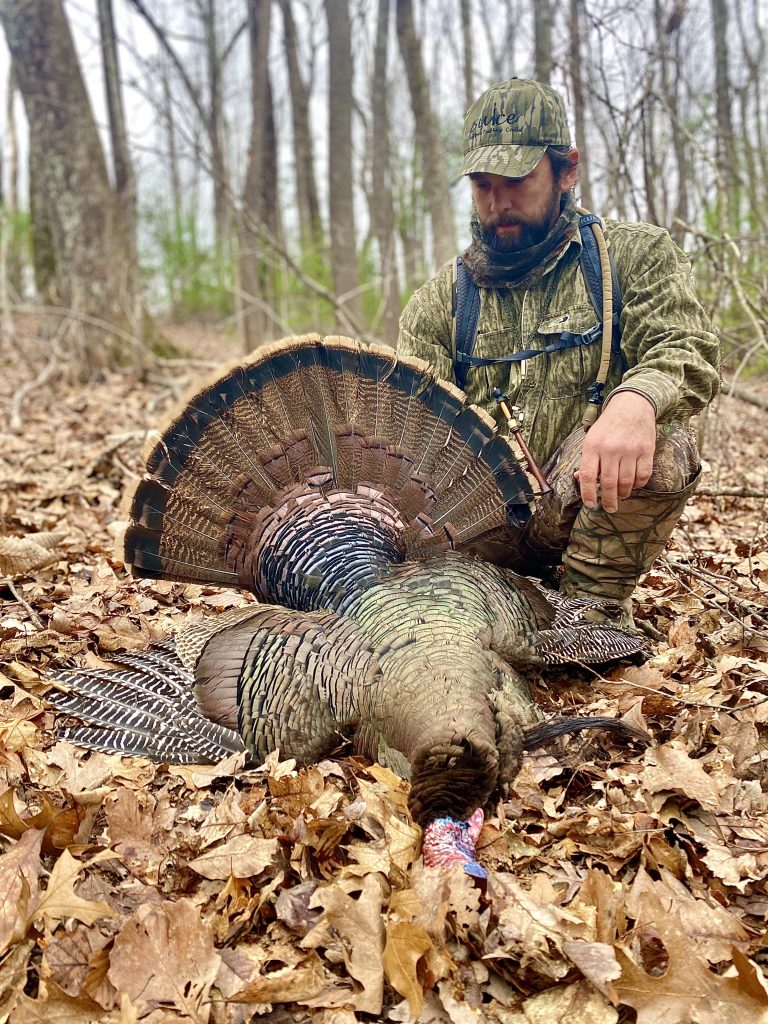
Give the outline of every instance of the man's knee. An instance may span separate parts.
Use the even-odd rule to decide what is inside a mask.
[[[688,424],[679,423],[657,425],[657,436],[652,475],[642,491],[657,493],[676,493],[687,489],[697,478],[700,472],[700,459],[694,433]]]

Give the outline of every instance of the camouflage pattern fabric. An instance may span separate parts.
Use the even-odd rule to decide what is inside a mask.
[[[606,221],[606,236],[615,260],[622,290],[623,306],[621,314],[622,348],[629,367],[624,375],[614,359],[606,385],[606,396],[617,390],[634,390],[646,396],[654,406],[658,422],[684,422],[707,405],[719,390],[719,343],[693,288],[689,261],[664,230],[653,225]],[[503,426],[492,392],[497,386],[523,413],[522,435],[541,466],[580,423],[587,403],[587,388],[597,377],[600,359],[600,343],[537,357],[522,364],[501,364],[469,369],[465,390],[470,400],[490,413]],[[475,356],[492,358],[529,348],[542,348],[556,340],[564,329],[581,335],[597,322],[579,263],[580,238],[571,241],[552,269],[532,288],[482,288]],[[430,362],[439,376],[454,381],[451,345],[452,314],[452,264],[448,264],[410,298],[401,318],[398,348],[403,354],[417,356]],[[555,290],[548,287],[552,274],[559,274]]]
[[[479,556],[527,574],[541,574],[542,567],[562,563],[565,568],[559,590],[571,596],[587,596],[622,604],[629,598],[640,576],[648,570],[664,547],[687,502],[694,492],[700,480],[700,463],[694,435],[688,426],[680,423],[659,425],[652,475],[647,485],[619,502],[618,512],[610,514],[600,509],[588,509],[583,506],[574,473],[580,462],[585,433],[582,427],[576,429],[545,465],[544,472],[552,488],[551,492],[538,498],[535,515],[513,541],[487,543],[474,549]]]
[[[526,542],[532,553],[540,546],[550,559],[559,544],[565,570],[559,590],[571,596],[589,596],[620,602],[630,597],[640,576],[648,570],[663,549],[686,504],[699,484],[700,466],[694,434],[683,424],[666,424],[657,428],[657,443],[652,475],[647,485],[635,491],[626,499],[620,499],[618,511],[610,514],[600,509],[588,509],[581,504],[573,474],[573,464],[585,436],[580,428],[564,447],[566,456],[554,469],[553,477],[561,486],[554,488],[549,501],[542,500],[542,517],[535,516]]]
[[[548,145],[571,145],[563,99],[548,86],[530,80],[512,79],[491,86],[466,112],[464,126],[464,162],[462,174],[477,172],[493,173],[513,177],[521,177],[533,170],[543,156]]]
[[[522,568],[564,562],[563,590],[621,601],[625,607],[637,581],[663,547],[698,480],[698,456],[686,426],[691,416],[707,405],[719,390],[719,341],[693,291],[689,261],[664,230],[651,225],[607,221],[605,228],[622,287],[622,349],[629,367],[623,375],[613,359],[606,386],[606,397],[626,389],[639,392],[653,404],[659,426],[654,474],[649,485],[624,500],[614,515],[582,508],[573,474],[581,459],[581,419],[587,403],[587,388],[597,377],[601,345],[582,346],[518,363],[470,368],[465,389],[469,399],[489,412],[505,428],[491,391],[498,387],[523,414],[522,433],[538,464],[545,467],[555,490],[551,498],[540,500],[534,518],[517,545],[488,541],[477,553],[490,560]],[[482,288],[475,356],[490,358],[552,343],[564,329],[581,335],[597,322],[578,260],[581,241],[574,238],[551,270],[533,288]],[[398,351],[430,361],[439,376],[454,380],[451,346],[452,270],[450,263],[412,296],[401,318]],[[548,287],[552,273],[558,273],[557,288]]]

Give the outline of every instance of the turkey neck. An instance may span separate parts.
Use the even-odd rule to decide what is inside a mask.
[[[499,688],[499,679],[489,645],[494,625],[487,590],[477,586],[468,561],[458,555],[400,566],[350,603],[348,610],[375,649],[383,677],[380,686],[359,689],[358,700],[361,723],[355,747],[365,756],[379,760],[411,780],[410,809],[421,825],[443,815],[462,819],[487,802],[499,783],[499,754],[492,692]]]
[[[295,488],[284,497],[282,503],[257,516],[238,560],[241,577],[263,600],[300,610],[332,610],[344,615],[357,595],[369,588],[386,573],[389,566],[404,560],[404,547],[400,539],[406,525],[399,512],[380,490],[360,484],[355,493],[342,491],[320,492],[313,488]]]

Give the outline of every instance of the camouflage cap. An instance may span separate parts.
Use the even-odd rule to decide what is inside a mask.
[[[493,173],[511,177],[523,177],[536,167],[549,145],[571,145],[564,103],[560,95],[548,86],[529,80],[513,78],[492,86],[470,107],[465,116],[464,129],[464,160],[462,175],[477,172]]]

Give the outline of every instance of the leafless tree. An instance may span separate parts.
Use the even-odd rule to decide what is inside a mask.
[[[48,301],[82,314],[72,325],[71,337],[80,344],[84,373],[110,363],[120,355],[121,343],[87,327],[83,315],[130,328],[130,313],[135,307],[131,275],[125,273],[125,255],[128,249],[119,202],[109,182],[104,155],[61,0],[6,0],[0,7],[0,13],[30,125],[30,181],[36,268],[41,293]]]
[[[589,210],[593,210],[593,201],[589,170],[589,157],[586,133],[586,119],[587,115],[583,73],[584,59],[582,36],[585,24],[584,11],[585,0],[570,0],[569,14],[570,74],[574,120],[574,141],[580,152],[578,187],[582,205]]]
[[[729,56],[728,47],[730,16],[727,0],[711,0],[712,27],[715,65],[715,88],[717,131],[717,161],[720,169],[722,190],[725,194],[721,196],[727,214],[729,231],[738,231],[739,213],[739,175],[731,106],[731,87],[729,75]]]
[[[419,40],[414,27],[412,0],[396,0],[396,19],[398,40],[407,76],[415,125],[415,143],[421,157],[422,180],[431,222],[435,263],[440,265],[448,261],[455,253],[456,247],[455,234],[448,183],[442,147],[429,97],[429,90],[423,64]]]
[[[270,177],[268,166],[275,161],[269,159],[270,143],[274,153],[273,132],[270,132],[271,98],[268,64],[271,0],[248,0],[248,27],[251,73],[251,130],[248,154],[248,160],[239,230],[239,256],[241,307],[241,323],[245,350],[249,352],[269,336],[271,325],[268,312],[274,307],[274,289],[269,265],[265,260],[265,246],[258,228],[270,220],[270,207],[276,207],[274,191],[276,176]]]
[[[353,169],[352,126],[353,99],[352,90],[353,68],[349,11],[347,0],[324,0],[328,27],[329,63],[328,103],[329,107],[329,158],[328,162],[330,245],[333,286],[336,294],[358,318],[361,312],[359,267],[357,258],[353,193],[354,174]]]
[[[395,218],[390,173],[391,155],[389,141],[389,131],[387,72],[391,7],[390,0],[378,0],[378,9],[374,55],[373,80],[371,84],[372,120],[372,146],[371,217],[378,244],[381,269],[383,314],[380,333],[383,339],[391,344],[396,343],[400,308],[399,281],[395,245]]]
[[[554,64],[553,53],[552,33],[554,14],[554,0],[533,0],[534,36],[534,77],[537,81],[547,84],[551,84],[551,77]]]
[[[305,252],[312,251],[324,243],[314,159],[314,143],[309,118],[310,88],[302,73],[296,27],[293,16],[291,0],[278,0],[282,14],[284,49],[290,87],[296,186],[301,244]]]

